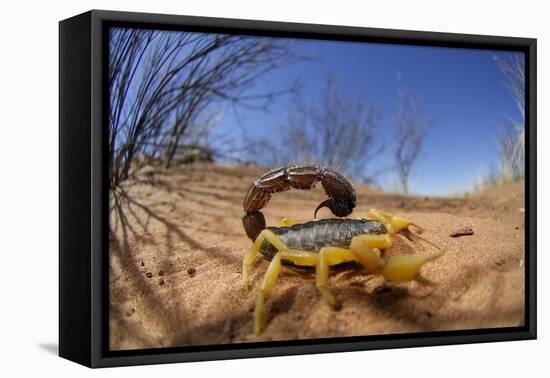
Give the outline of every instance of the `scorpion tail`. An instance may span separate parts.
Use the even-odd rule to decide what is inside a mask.
[[[309,190],[314,188],[316,183],[320,181],[329,199],[321,203],[315,211],[315,215],[320,208],[327,207],[338,217],[343,217],[351,214],[356,204],[356,194],[351,184],[344,176],[333,170],[320,167],[316,165],[288,165],[266,172],[250,186],[243,201],[243,226],[248,237],[253,241],[265,226],[265,220],[261,214],[260,210],[265,207],[274,193],[285,191],[290,189]]]
[[[245,231],[250,239],[254,241],[258,236],[262,230],[266,228],[266,223],[265,218],[260,211],[252,211],[250,212],[246,212],[243,216],[242,220]]]

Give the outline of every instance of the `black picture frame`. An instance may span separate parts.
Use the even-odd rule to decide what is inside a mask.
[[[59,213],[59,356],[90,367],[100,367],[241,358],[441,345],[535,339],[537,334],[536,301],[536,52],[536,39],[335,26],[122,12],[93,10],[60,22],[59,27],[59,90],[59,171]],[[390,335],[218,345],[140,350],[108,351],[108,236],[106,230],[108,219],[107,156],[105,124],[107,115],[106,54],[108,50],[107,28],[116,25],[148,28],[291,37],[464,48],[521,51],[526,55],[526,131],[527,157],[526,166],[525,274],[526,292],[525,325],[521,327]]]

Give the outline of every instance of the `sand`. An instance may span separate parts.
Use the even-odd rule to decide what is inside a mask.
[[[329,287],[343,306],[336,312],[319,296],[312,272],[284,268],[266,303],[265,328],[259,339],[250,339],[253,323],[252,317],[257,288],[268,263],[259,257],[251,270],[251,290],[245,291],[241,285],[242,258],[252,243],[244,234],[241,222],[243,197],[250,184],[263,172],[256,167],[226,167],[204,164],[178,167],[165,172],[152,168],[142,170],[137,178],[129,180],[117,194],[117,204],[111,214],[110,257],[110,346],[112,350],[247,342],[251,341],[301,339],[518,326],[524,323],[524,184],[518,183],[477,195],[455,198],[406,197],[388,194],[355,183],[359,203],[352,216],[361,217],[374,207],[405,216],[426,228],[424,236],[447,249],[446,255],[422,268],[422,275],[435,283],[427,285],[416,282],[386,284],[381,276],[368,275],[363,270],[337,268],[330,271]],[[276,194],[264,211],[268,224],[275,225],[283,216],[303,221],[311,219],[316,205],[326,197],[320,187],[308,192],[292,191]],[[407,241],[398,237],[395,247],[386,254],[420,253]],[[470,226],[475,234],[454,238],[449,236],[453,231]],[[330,217],[329,211],[323,208],[317,217]]]

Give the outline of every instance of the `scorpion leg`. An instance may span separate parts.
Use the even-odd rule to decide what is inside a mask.
[[[318,254],[314,252],[310,252],[296,249],[289,249],[281,251],[282,259],[293,263],[299,266],[316,266],[318,259]]]
[[[353,237],[350,244],[350,248],[359,263],[370,273],[380,273],[385,264],[384,260],[380,256],[380,250],[389,248],[394,244],[389,234],[383,234],[379,235],[375,234],[364,234]]]
[[[301,266],[316,266],[318,259],[318,255],[315,253],[292,249],[281,249],[274,257],[270,263],[263,279],[255,305],[254,316],[254,333],[256,336],[261,333],[263,320],[265,299],[274,285],[278,277],[281,267],[281,260],[287,260]]]
[[[248,290],[248,270],[259,252],[261,246],[264,240],[268,240],[278,251],[289,249],[271,230],[265,229],[260,232],[255,241],[246,255],[243,261],[242,272],[243,287]]]
[[[254,315],[254,333],[256,336],[260,334],[262,329],[263,316],[264,312],[264,306],[265,298],[273,286],[277,279],[281,268],[281,254],[279,251],[272,259],[264,276],[256,302],[255,306]]]
[[[329,266],[350,261],[356,261],[356,258],[351,250],[337,247],[324,247],[319,252],[319,258],[316,267],[316,286],[326,301],[335,308],[338,304],[334,296],[327,288]]]
[[[289,227],[295,224],[301,223],[299,221],[287,218],[284,218],[279,222],[278,227]]]

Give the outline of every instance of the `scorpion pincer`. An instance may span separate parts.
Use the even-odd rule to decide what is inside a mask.
[[[400,234],[422,248],[421,242],[425,242],[439,249],[437,245],[412,232],[409,227],[422,228],[407,219],[374,209],[369,210],[366,219],[346,219],[336,218],[300,223],[284,219],[278,227],[266,227],[265,219],[260,210],[267,204],[272,194],[292,188],[307,190],[314,188],[315,184],[320,181],[329,198],[321,203],[315,210],[314,217],[320,208],[327,206],[336,217],[344,217],[351,214],[356,204],[356,195],[351,183],[336,171],[312,165],[291,165],[272,170],[264,174],[252,184],[244,199],[243,225],[246,233],[253,243],[243,262],[242,274],[243,286],[248,289],[248,270],[259,252],[270,262],[260,287],[254,311],[254,335],[259,335],[262,330],[264,303],[266,297],[276,281],[283,263],[315,268],[316,276],[316,286],[325,300],[335,308],[338,304],[336,298],[327,288],[329,266],[345,263],[354,262],[372,274],[380,274],[388,281],[397,282],[419,279],[420,268],[427,262],[433,260],[442,255],[442,251],[429,255],[414,255],[410,254],[391,257],[386,261],[382,256],[382,252],[393,247],[393,236]]]

